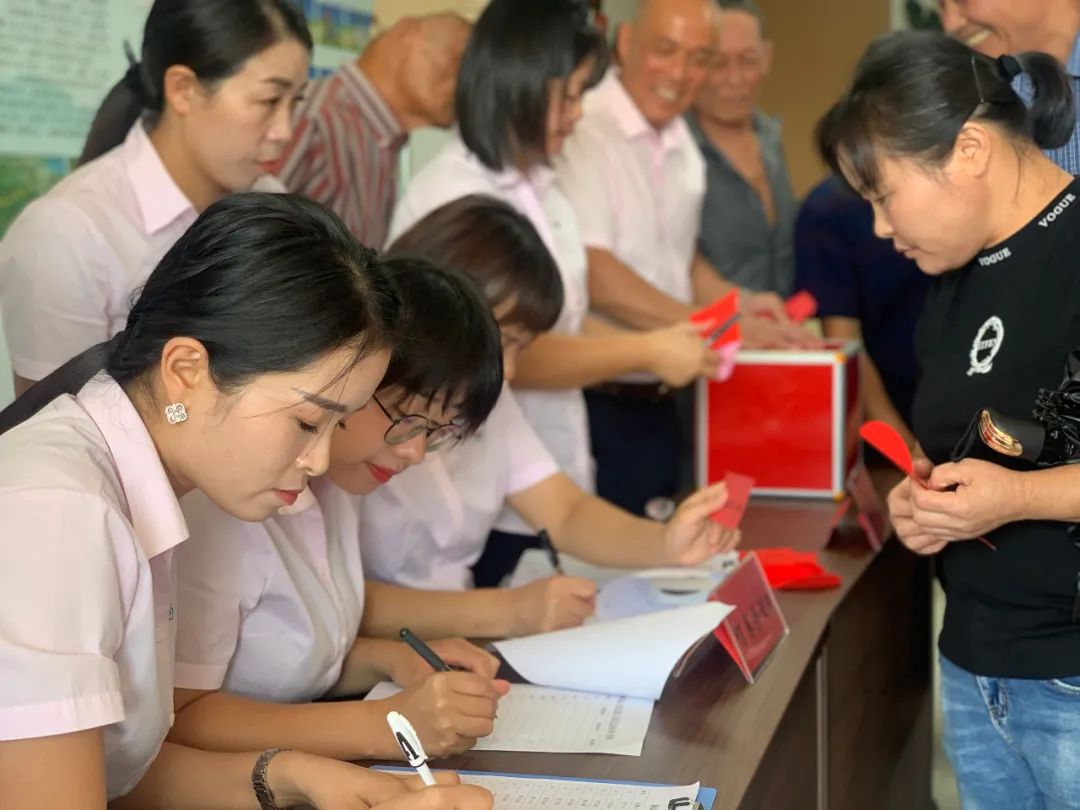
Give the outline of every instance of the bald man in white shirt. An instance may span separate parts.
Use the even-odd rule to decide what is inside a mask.
[[[653,329],[686,321],[697,307],[738,288],[721,278],[697,250],[706,180],[704,160],[682,117],[696,97],[714,62],[718,19],[714,0],[642,0],[634,19],[620,29],[617,41],[619,64],[585,100],[585,115],[556,161],[559,183],[575,210],[588,256],[590,298],[593,311],[626,328]],[[641,515],[649,498],[673,495],[679,483],[680,428],[674,396],[656,377],[636,373],[586,392],[599,495]],[[741,294],[744,342],[753,345],[803,345],[813,339],[787,322],[780,299],[773,294]]]

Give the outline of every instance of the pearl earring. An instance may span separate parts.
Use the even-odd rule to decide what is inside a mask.
[[[167,421],[171,424],[177,424],[185,422],[188,416],[184,403],[175,403],[166,407],[165,414]]]

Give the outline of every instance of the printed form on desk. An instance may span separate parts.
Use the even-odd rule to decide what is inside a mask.
[[[514,683],[509,693],[499,701],[498,716],[493,734],[478,740],[475,750],[486,750],[543,753],[589,753],[640,756],[655,702],[647,699],[575,691]],[[365,699],[385,699],[402,690],[388,681],[375,686]]]
[[[598,810],[667,810],[671,808],[690,809],[699,793],[699,784],[680,786],[664,786],[537,777],[511,776],[461,773],[462,783],[482,786],[493,793],[495,810],[510,810],[514,808],[594,808]]]

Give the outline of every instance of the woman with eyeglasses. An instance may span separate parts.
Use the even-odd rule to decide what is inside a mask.
[[[388,482],[382,472],[354,460],[365,458],[352,425],[364,412],[357,415],[332,446],[330,476],[346,491],[369,493],[359,504],[361,544],[368,580],[369,603],[363,619],[365,631],[375,635],[393,632],[400,614],[409,611],[412,630],[431,636],[458,634],[477,637],[521,635],[580,625],[595,609],[595,583],[579,577],[553,576],[516,588],[474,588],[470,568],[484,551],[484,544],[501,511],[508,506],[518,511],[533,532],[546,527],[556,548],[595,564],[629,568],[697,564],[736,545],[740,536],[709,519],[727,500],[722,483],[690,495],[667,524],[639,518],[582,489],[560,467],[527,420],[508,386],[480,431],[423,464],[406,470],[388,458],[385,463],[397,473]],[[433,258],[472,277],[482,287],[502,333],[504,376],[508,383],[514,378],[518,352],[555,323],[563,303],[559,271],[539,234],[527,218],[499,200],[472,194],[438,208],[397,239],[390,251]],[[408,588],[424,588],[422,598]]]
[[[247,194],[230,197],[209,207],[152,271],[120,334],[72,359],[0,413],[0,763],[0,807],[69,810],[184,808],[247,810],[302,805],[338,810],[455,810],[491,808],[491,796],[463,786],[413,792],[398,778],[296,750],[283,752],[276,746],[217,748],[181,745],[166,737],[175,714],[186,710],[173,694],[177,620],[189,607],[175,582],[179,559],[194,527],[185,521],[179,501],[197,492],[237,525],[266,519],[304,490],[307,480],[324,472],[336,423],[367,403],[387,371],[400,309],[394,282],[384,263],[358,245],[335,216],[310,200],[286,195]],[[251,546],[241,532],[220,539],[240,559]],[[240,580],[247,571],[236,567],[222,574]],[[205,630],[213,640],[223,628]]]
[[[463,751],[490,732],[497,704],[508,685],[495,679],[497,659],[462,639],[436,640],[430,644],[449,663],[466,671],[436,673],[396,635],[398,628],[411,625],[410,613],[395,616],[396,628],[384,639],[362,637],[359,632],[366,601],[356,506],[351,495],[338,487],[340,473],[349,492],[367,492],[392,471],[422,461],[426,453],[470,435],[483,423],[501,391],[502,379],[499,333],[483,297],[469,279],[418,259],[386,259],[403,301],[403,315],[396,326],[396,349],[384,382],[370,403],[342,421],[332,441],[334,460],[330,476],[313,480],[295,505],[258,524],[238,522],[205,497],[194,493],[181,503],[192,536],[178,557],[181,612],[178,618],[175,679],[179,711],[169,739],[192,747],[244,751],[252,746],[294,748],[341,759],[400,759],[402,754],[384,718],[391,709],[404,714],[416,728],[429,756]],[[405,690],[388,700],[311,703],[319,698],[359,696],[381,680],[392,680]],[[366,476],[358,486],[356,472],[340,462],[345,453]]]

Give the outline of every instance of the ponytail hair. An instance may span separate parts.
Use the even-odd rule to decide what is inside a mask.
[[[970,120],[992,125],[1017,144],[1033,144],[1047,150],[1067,144],[1076,123],[1075,101],[1070,82],[1059,63],[1047,54],[1029,53],[992,59],[939,32],[906,30],[875,39],[861,59],[848,92],[822,117],[815,134],[819,153],[830,168],[863,194],[877,192],[880,181],[879,159],[884,155],[917,158],[931,166],[940,166],[951,155],[961,128]],[[1013,80],[1022,75],[1030,83],[1032,98],[1030,109],[1013,87]]]
[[[1014,63],[1016,70],[1015,75],[1022,73],[1032,86],[1032,103],[1029,111],[1030,135],[1035,144],[1044,149],[1055,149],[1063,146],[1070,140],[1076,126],[1076,103],[1071,80],[1057,60],[1048,54],[1040,52],[1027,52],[1015,57],[1004,55],[997,60],[1002,71],[1007,74],[1012,73]]]
[[[294,195],[247,193],[225,198],[209,207],[158,263],[132,307],[124,330],[111,340],[87,350],[35,385],[0,413],[0,433],[10,430],[63,394],[75,394],[95,375],[104,370],[131,394],[137,387],[145,394],[167,341],[177,337],[197,338],[207,349],[210,375],[217,389],[229,394],[262,374],[295,372],[305,368],[327,353],[345,347],[354,351],[354,363],[390,344],[400,305],[392,275],[372,251],[360,245],[332,212],[315,202]]]
[[[164,83],[166,70],[175,65],[186,65],[207,86],[228,78],[241,70],[248,59],[285,38],[296,39],[310,52],[313,48],[313,41],[302,11],[290,0],[155,0],[145,24],[141,60],[136,59],[130,48],[126,49],[131,67],[123,78],[110,90],[95,116],[78,163],[82,165],[102,155],[121,143],[140,116],[154,121],[164,110]]]

